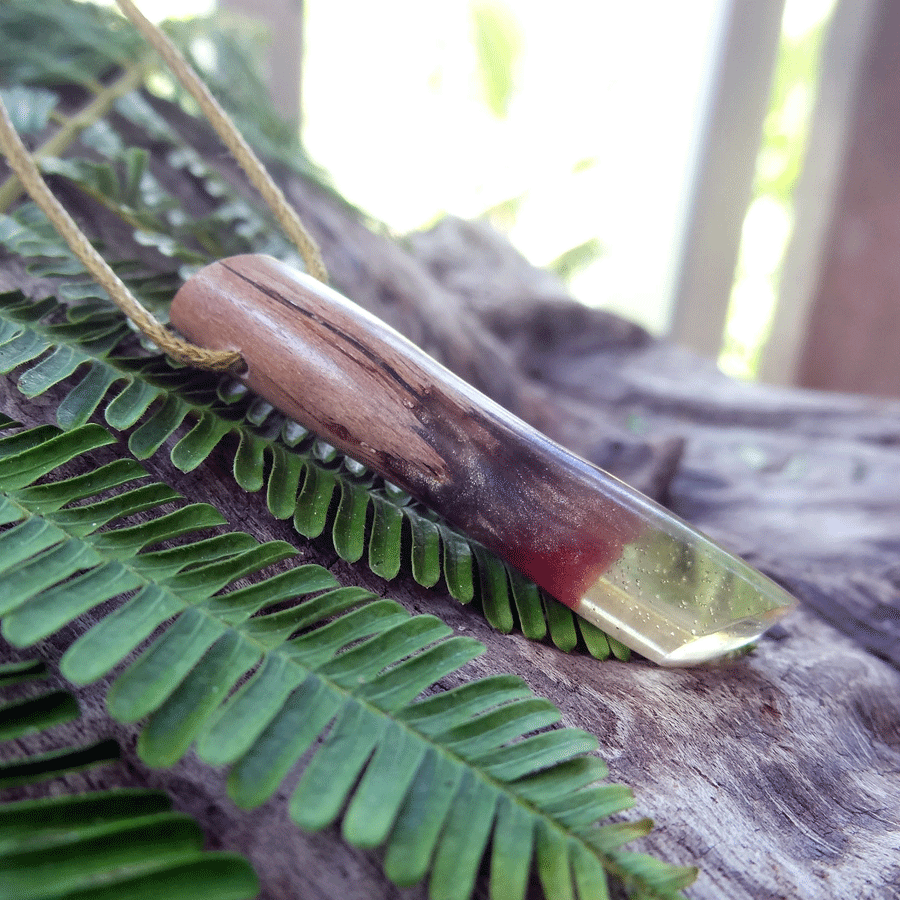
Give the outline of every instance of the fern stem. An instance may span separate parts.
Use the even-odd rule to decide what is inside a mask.
[[[65,119],[62,127],[31,155],[37,161],[59,155],[73,143],[84,130],[97,122],[107,115],[116,100],[139,87],[147,75],[155,66],[154,59],[148,55],[130,67],[117,79],[99,92],[93,100],[76,114]],[[0,213],[4,213],[24,194],[24,189],[17,176],[11,175],[0,188]]]

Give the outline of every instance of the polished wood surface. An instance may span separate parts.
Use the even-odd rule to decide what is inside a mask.
[[[202,270],[180,289],[171,307],[171,322],[190,339],[204,347],[237,349],[247,364],[241,377],[252,390],[289,416],[415,496],[459,528],[498,553],[564,603],[572,605],[616,558],[641,525],[635,516],[618,505],[625,488],[600,470],[560,447],[446,369],[389,326],[321,283],[266,256],[243,256],[220,261]]]

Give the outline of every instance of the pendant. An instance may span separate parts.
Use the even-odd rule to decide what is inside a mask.
[[[171,323],[193,343],[208,349],[240,351],[246,366],[239,379],[280,411],[415,497],[464,533],[488,547],[563,604],[643,656],[663,666],[698,664],[716,659],[752,642],[796,604],[780,587],[650,499],[545,437],[442,366],[389,326],[324,284],[271,258],[249,255],[222,260],[199,271],[178,291],[171,308]]]

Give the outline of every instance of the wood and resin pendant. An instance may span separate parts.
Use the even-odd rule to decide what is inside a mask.
[[[457,377],[390,327],[329,287],[269,257],[249,255],[222,260],[201,270],[178,291],[171,308],[171,323],[202,348],[239,351],[247,364],[240,380],[279,410],[416,497],[456,527],[494,551],[561,602],[637,652],[661,665],[691,665],[715,659],[750,642],[795,605],[788,593],[657,504],[553,442]]]

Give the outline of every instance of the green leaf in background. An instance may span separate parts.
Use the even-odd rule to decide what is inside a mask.
[[[567,281],[592,264],[603,255],[604,249],[602,243],[596,238],[590,238],[559,255],[556,259],[547,264],[547,268],[554,272],[562,278]]]
[[[519,27],[513,11],[500,0],[472,0],[470,8],[473,31],[473,41],[478,64],[478,70],[486,103],[491,112],[498,118],[506,117],[515,89],[515,77],[521,43],[521,36]]]
[[[44,129],[49,123],[51,114],[59,102],[56,94],[51,91],[39,88],[30,88],[19,85],[0,90],[0,94],[9,113],[11,122],[21,136],[25,136],[37,133]]]

